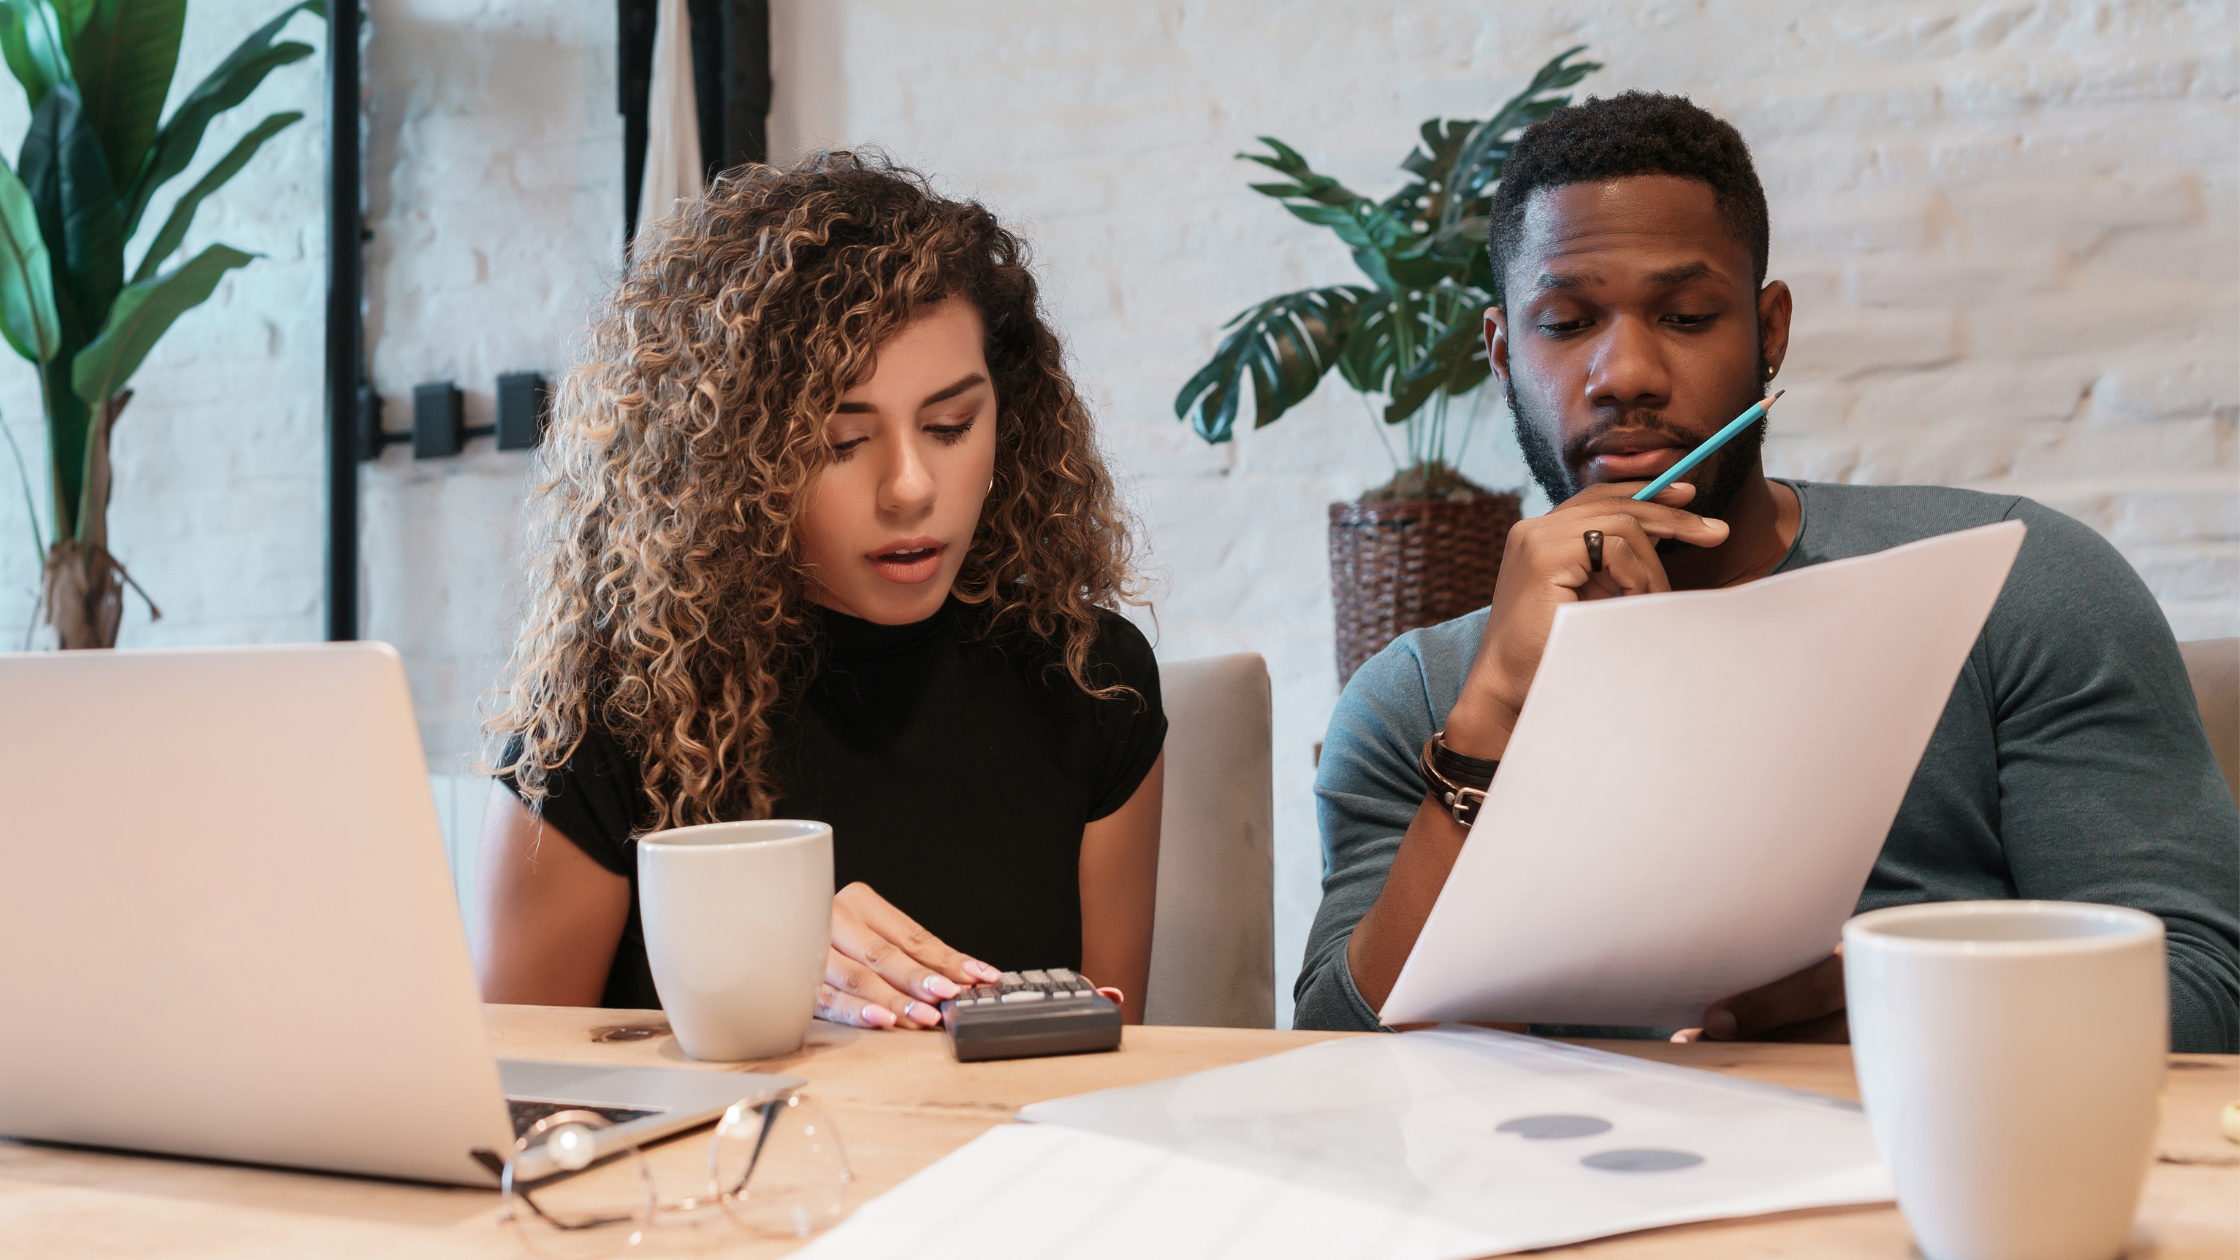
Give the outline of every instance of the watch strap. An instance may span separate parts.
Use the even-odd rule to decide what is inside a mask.
[[[1459,824],[1467,827],[1474,823],[1499,765],[1499,761],[1473,757],[1453,751],[1443,743],[1443,729],[1433,733],[1426,742],[1419,757],[1419,769],[1431,793]]]

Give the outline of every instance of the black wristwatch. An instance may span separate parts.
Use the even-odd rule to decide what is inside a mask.
[[[1440,729],[1426,741],[1419,759],[1419,769],[1431,794],[1448,810],[1457,823],[1467,827],[1474,823],[1500,762],[1473,757],[1452,751],[1443,742],[1444,730]]]

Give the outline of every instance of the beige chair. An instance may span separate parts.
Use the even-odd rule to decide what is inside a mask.
[[[2179,644],[2196,695],[2197,703],[2219,765],[2236,798],[2240,798],[2240,637]]]
[[[1160,860],[1146,1020],[1150,1024],[1267,1028],[1274,1027],[1271,706],[1269,673],[1258,654],[1239,654],[1161,664],[1161,694],[1168,719]]]

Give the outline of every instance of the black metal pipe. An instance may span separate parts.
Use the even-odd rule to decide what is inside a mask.
[[[327,263],[325,364],[327,517],[325,567],[326,638],[331,641],[355,640],[359,632],[359,517],[358,424],[362,337],[363,247],[360,126],[359,0],[328,0],[328,134]]]

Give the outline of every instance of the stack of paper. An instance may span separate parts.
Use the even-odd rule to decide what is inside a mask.
[[[998,1127],[857,1213],[803,1256],[989,1255],[989,1228],[1002,1230],[1006,1256],[1376,1256],[1404,1260],[1448,1260],[1558,1244],[1686,1221],[1890,1199],[1892,1193],[1861,1111],[1841,1100],[1510,1034],[1456,1027],[1391,1036],[1344,1039],[1182,1078],[1033,1105],[1020,1112],[1033,1125]]]

